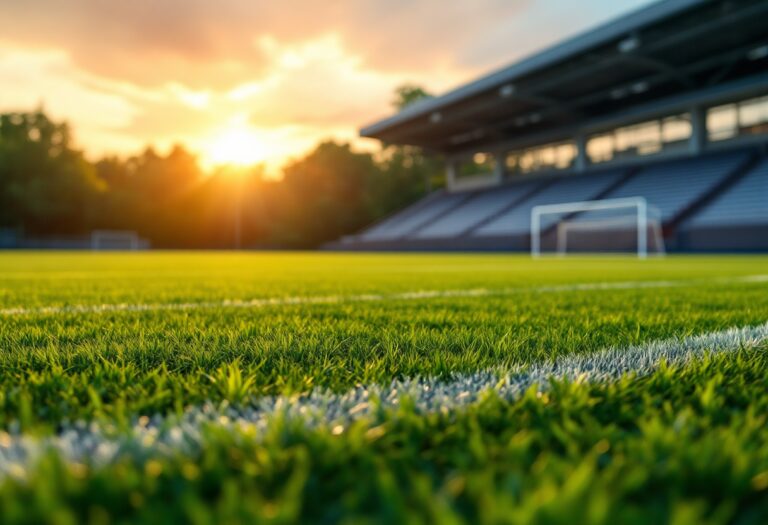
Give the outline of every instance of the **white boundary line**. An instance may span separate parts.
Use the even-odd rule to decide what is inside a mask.
[[[390,294],[373,294],[283,297],[245,300],[236,299],[232,300],[172,303],[159,303],[131,304],[125,303],[90,305],[86,304],[36,307],[15,307],[0,309],[0,317],[32,315],[159,311],[178,311],[219,308],[259,308],[280,306],[390,301],[395,300],[414,300],[457,297],[482,297],[510,295],[520,293],[551,293],[577,291],[683,287],[710,284],[762,283],[768,282],[768,275],[748,275],[748,276],[699,279],[599,282],[492,289],[481,288],[413,291]]]
[[[116,428],[93,423],[79,423],[68,426],[58,435],[41,438],[15,433],[0,432],[0,479],[8,475],[23,480],[42,455],[51,452],[58,454],[65,462],[99,467],[127,458],[140,462],[153,458],[196,454],[205,447],[206,430],[213,427],[239,433],[246,439],[258,439],[274,421],[290,420],[303,423],[307,428],[324,427],[339,435],[352,422],[364,420],[372,429],[382,422],[382,414],[390,413],[406,398],[421,413],[448,412],[476,403],[492,391],[505,400],[515,400],[534,385],[541,392],[549,388],[551,378],[582,382],[604,383],[617,380],[627,374],[642,376],[653,373],[662,361],[672,365],[683,365],[708,353],[715,354],[755,348],[768,342],[768,322],[754,327],[735,328],[681,339],[669,339],[621,349],[608,349],[587,355],[566,356],[552,361],[513,368],[507,372],[489,371],[458,375],[448,380],[417,378],[395,381],[387,385],[358,386],[341,395],[320,389],[303,395],[266,397],[242,407],[205,405],[188,409],[181,417],[171,416],[138,417],[129,431],[120,433]]]

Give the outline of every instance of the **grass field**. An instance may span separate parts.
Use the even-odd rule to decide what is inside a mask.
[[[620,258],[532,259],[505,255],[417,255],[148,253],[142,254],[16,253],[0,255],[0,523],[437,523],[768,523],[768,257],[674,257],[644,261]]]

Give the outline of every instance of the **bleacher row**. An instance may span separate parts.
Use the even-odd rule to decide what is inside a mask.
[[[534,206],[578,201],[642,196],[659,211],[669,247],[682,250],[768,250],[768,160],[762,150],[745,150],[709,154],[698,157],[656,163],[637,168],[615,169],[595,173],[567,174],[554,178],[531,178],[488,189],[462,193],[435,192],[408,208],[356,235],[347,237],[331,247],[346,249],[451,249],[528,250],[531,211]]]

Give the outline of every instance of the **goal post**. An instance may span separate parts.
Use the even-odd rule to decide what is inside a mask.
[[[90,243],[91,249],[95,251],[112,250],[135,251],[146,247],[146,241],[140,238],[137,232],[122,230],[95,230],[91,232]]]
[[[649,205],[644,197],[629,197],[625,198],[584,201],[534,206],[531,211],[531,256],[536,257],[542,256],[542,237],[549,232],[556,233],[555,244],[557,254],[562,256],[567,254],[569,246],[569,234],[577,233],[608,241],[612,236],[617,238],[620,232],[625,239],[631,233],[632,251],[636,251],[638,258],[646,258],[651,253],[664,253],[664,248],[660,215],[655,207]],[[625,248],[621,251],[631,251]]]

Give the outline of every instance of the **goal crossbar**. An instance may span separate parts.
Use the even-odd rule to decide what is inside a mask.
[[[534,206],[531,211],[531,255],[538,258],[541,254],[541,239],[542,227],[541,220],[543,215],[560,214],[566,214],[614,209],[635,209],[637,219],[637,253],[639,258],[646,258],[648,254],[648,205],[645,197],[629,197],[625,198],[582,201]]]

